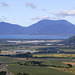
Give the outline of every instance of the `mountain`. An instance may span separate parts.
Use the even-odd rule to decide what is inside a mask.
[[[65,20],[42,20],[32,25],[27,28],[29,30],[27,31],[31,31],[27,33],[29,34],[38,35],[75,35],[75,25],[74,25],[69,22]]]
[[[22,34],[23,35],[25,31],[25,28],[18,25],[8,23],[2,22],[0,22],[0,35],[21,35]]]
[[[69,45],[75,46],[75,36],[73,36],[61,42],[59,42],[60,44]]]
[[[29,26],[30,27],[24,27],[17,25],[3,22],[0,22],[0,35],[75,35],[75,25],[65,20],[49,20],[46,19],[42,20],[34,24]]]

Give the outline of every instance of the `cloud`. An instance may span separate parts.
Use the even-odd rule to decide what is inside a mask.
[[[43,8],[42,11],[47,11],[47,9]]]
[[[30,20],[40,20],[45,19],[49,19],[49,16],[37,17],[39,16],[33,18]]]
[[[49,17],[50,20],[61,20],[63,18],[59,17]]]
[[[36,16],[38,17],[31,18],[31,20],[41,20],[45,19],[54,20],[61,20],[63,18],[59,17],[52,17],[46,16],[40,17]]]
[[[2,21],[6,21],[8,19],[4,16],[3,15],[0,19],[0,23]]]
[[[10,6],[5,2],[1,2],[2,6]]]
[[[62,17],[69,16],[75,16],[75,9],[70,11],[64,10],[63,10],[57,13],[51,13],[51,12],[48,14],[52,14],[58,17]]]
[[[42,10],[40,11],[49,11],[47,9],[43,8],[41,9],[37,7],[34,3],[30,2],[27,2],[25,3],[26,7],[29,7],[33,9],[37,9],[38,11]]]
[[[32,2],[27,2],[25,3],[26,7],[31,7],[29,8],[35,9],[36,8],[36,4],[35,6]]]

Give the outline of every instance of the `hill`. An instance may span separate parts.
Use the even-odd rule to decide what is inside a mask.
[[[71,23],[65,20],[50,20],[44,19],[46,20],[42,20],[34,24],[29,26],[30,27],[24,27],[17,25],[3,22],[0,22],[0,35],[75,35],[75,25],[74,25]]]
[[[8,23],[4,22],[0,22],[0,35],[23,35],[25,31],[25,28],[18,25]]]
[[[75,36],[73,36],[61,42],[59,42],[65,45],[70,45],[75,46]]]
[[[75,25],[74,25],[69,22],[65,20],[42,20],[28,27],[27,30],[31,32],[28,32],[28,34],[39,35],[75,35]]]

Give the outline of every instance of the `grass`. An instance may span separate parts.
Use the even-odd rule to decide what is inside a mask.
[[[57,68],[53,67],[53,68],[49,66],[50,67],[46,67],[34,66],[26,66],[17,64],[17,62],[21,62],[32,61],[43,61],[44,64],[48,65],[52,64],[50,65],[62,66],[66,66],[68,65],[61,63],[64,62],[75,62],[75,61],[71,61],[74,60],[75,60],[75,59],[69,59],[61,58],[63,59],[59,58],[31,58],[28,60],[23,60],[13,59],[12,57],[8,57],[0,56],[0,63],[4,63],[8,65],[7,67],[8,71],[12,72],[14,75],[19,72],[23,73],[27,73],[31,75],[74,75],[75,71],[74,73],[75,69],[75,65],[71,68],[70,69],[62,68]],[[38,56],[42,56],[47,55],[48,57],[48,54],[43,54]],[[64,56],[64,54],[58,54],[58,56]],[[57,56],[57,54],[53,55],[52,53],[53,56]],[[65,56],[67,57],[66,54]],[[73,54],[72,56],[74,56]]]
[[[69,68],[62,68],[50,67],[51,68],[56,69],[62,71],[73,74],[75,75],[75,67]]]
[[[14,75],[19,72],[23,73],[27,73],[31,75],[39,75],[37,74],[42,75],[73,75],[74,71],[73,74],[71,71],[75,70],[75,67],[74,67],[70,69],[62,68],[58,68],[52,67],[54,68],[50,67],[46,67],[32,66],[27,66],[15,64],[9,64],[8,67],[7,67],[9,71],[11,71]],[[68,65],[61,63],[64,62],[70,62],[73,60],[69,59],[64,59],[58,58],[60,59],[54,58],[43,58],[45,59],[39,58],[41,59],[37,58],[35,59],[34,57],[34,59],[30,59],[27,61],[33,61],[34,60],[39,61],[43,61],[44,64],[48,64],[49,66],[49,64],[53,65],[62,66],[66,66]],[[25,61],[26,61],[26,60],[25,59]],[[23,62],[24,62],[24,61],[23,60]],[[66,71],[65,72],[65,70],[66,70]]]
[[[35,66],[27,66],[17,65],[11,66],[13,65],[9,65],[8,68],[8,70],[12,72],[14,75],[19,72],[22,73],[27,73],[31,75],[73,75],[62,71],[61,71],[47,67],[43,67]]]
[[[17,62],[17,60],[15,60],[11,57],[0,56],[0,63],[10,63]]]
[[[75,52],[75,49],[58,49],[65,52]]]
[[[33,57],[63,57],[68,58],[66,57],[75,58],[75,54],[35,54],[37,55],[33,55]]]

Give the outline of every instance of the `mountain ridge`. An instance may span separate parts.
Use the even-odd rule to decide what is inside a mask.
[[[28,27],[23,27],[19,25],[15,24],[12,24],[4,22],[0,22],[0,35],[75,35],[75,25],[65,20],[51,20],[43,19],[45,20],[41,20],[36,23],[31,25]]]
[[[75,46],[75,36],[73,36],[69,37],[69,38],[64,40],[64,41],[58,43],[61,44],[72,46]]]

